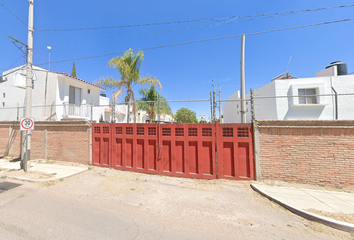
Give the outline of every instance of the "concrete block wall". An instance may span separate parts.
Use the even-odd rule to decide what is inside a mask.
[[[32,133],[31,138],[31,158],[44,159],[49,159],[61,161],[68,161],[86,164],[90,164],[90,150],[91,124],[85,121],[39,121],[35,123],[35,129]],[[21,133],[19,130],[19,122],[0,122],[0,157],[5,156],[20,157],[21,153]],[[17,130],[17,134],[12,144],[9,144],[9,138],[11,127]]]
[[[259,147],[261,179],[267,179],[289,181],[301,183],[325,185],[333,186],[354,185],[354,121],[258,121],[259,137]]]

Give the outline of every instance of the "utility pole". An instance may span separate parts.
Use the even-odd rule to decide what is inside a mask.
[[[34,4],[34,0],[28,0],[29,4],[29,8],[28,29],[27,55],[26,76],[26,100],[25,113],[25,117],[32,117],[32,98],[33,78],[32,74],[33,64],[33,35],[34,31],[33,26]],[[27,137],[26,147],[25,151],[26,159],[30,159],[31,140],[31,136],[29,133]],[[23,166],[28,163],[22,164],[22,166],[23,170],[27,169],[27,166]],[[22,163],[24,163],[24,159],[22,159]]]
[[[241,88],[241,123],[246,123],[246,110],[245,91],[245,68],[244,64],[245,52],[245,35],[242,35],[241,42],[241,64],[240,62],[241,68],[240,70],[241,74],[240,82]]]

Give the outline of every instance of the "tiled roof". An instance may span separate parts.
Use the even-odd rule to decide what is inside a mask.
[[[91,85],[95,87],[97,87],[103,90],[104,90],[106,89],[102,87],[97,85],[83,80],[76,77],[74,77],[66,73],[54,72],[55,73],[60,74],[65,76],[70,77],[85,83]]]

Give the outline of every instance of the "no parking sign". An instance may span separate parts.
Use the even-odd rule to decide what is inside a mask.
[[[20,125],[20,130],[23,131],[30,130],[34,130],[34,118],[21,118]]]

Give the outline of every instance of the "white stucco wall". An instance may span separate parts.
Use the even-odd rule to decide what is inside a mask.
[[[32,115],[37,121],[50,120],[62,120],[64,111],[63,103],[69,103],[69,86],[73,86],[81,89],[81,104],[88,104],[99,105],[99,94],[101,89],[76,79],[42,69],[34,66],[34,88],[32,92]],[[25,74],[25,67],[21,66],[7,71],[2,74],[7,77],[7,81],[0,84],[0,121],[9,120],[17,120],[17,116],[24,117],[23,108],[18,113],[17,106],[23,107],[25,103],[26,90],[22,87],[16,87],[15,84],[16,74],[20,73]],[[91,115],[90,106],[87,106],[88,121]],[[5,107],[2,106],[4,102]]]
[[[0,108],[0,121],[9,120],[17,120],[17,111],[16,107],[18,106],[22,107],[20,111],[20,117],[24,116],[23,110],[24,110],[26,92],[25,88],[15,86],[16,74],[18,79],[19,74],[25,75],[26,71],[23,65],[21,67],[9,70],[3,73],[3,76],[6,76],[7,80],[6,82],[0,84],[0,95],[1,99]],[[35,80],[34,83],[34,88],[32,91],[32,116],[37,120],[46,120],[50,115],[51,107],[43,107],[47,105],[55,104],[55,96],[56,86],[54,74],[48,72],[43,69],[36,67],[34,67],[33,75]],[[5,104],[5,108],[3,108],[3,101]],[[25,82],[25,77],[23,77],[23,81]],[[2,96],[5,92],[5,97]],[[6,74],[11,73],[8,75]]]
[[[257,120],[296,120],[300,119],[311,120],[335,120],[335,100],[333,88],[338,92],[338,120],[349,120],[354,119],[354,104],[352,104],[354,99],[354,75],[346,75],[344,76],[333,76],[297,79],[283,79],[275,80],[260,88],[255,90],[255,114]],[[240,106],[239,102],[228,102],[223,106],[224,123],[236,123],[240,122]],[[299,98],[293,96],[298,96],[298,89],[308,89],[313,87],[318,95],[326,95],[317,97],[317,104],[299,104]],[[239,93],[236,92],[228,98],[231,99],[239,99]],[[251,121],[250,112],[246,112],[247,122]],[[247,94],[245,99],[249,99],[249,94]],[[342,96],[339,94],[349,94],[353,94]],[[277,95],[277,98],[272,97]]]

